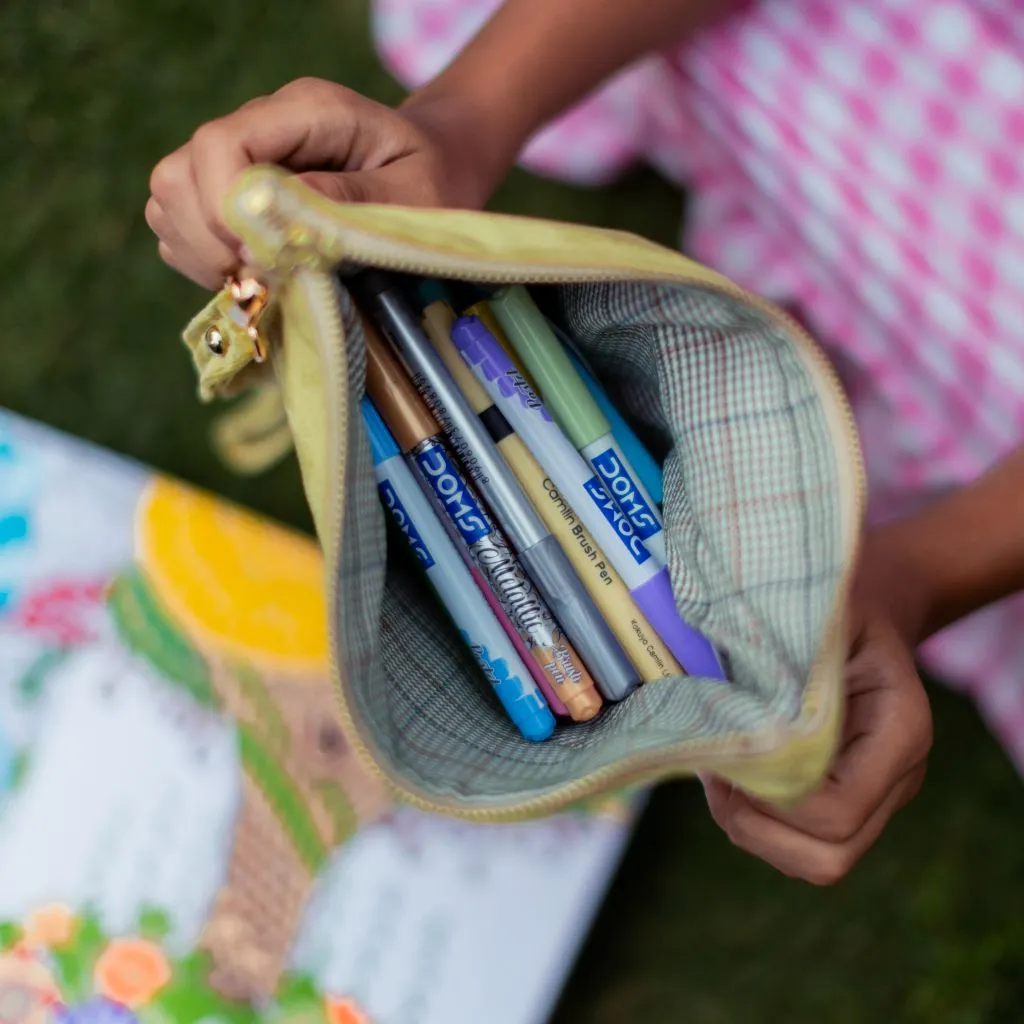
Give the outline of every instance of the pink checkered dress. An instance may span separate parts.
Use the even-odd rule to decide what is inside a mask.
[[[982,472],[1022,442],[1024,420],[1024,2],[1012,0],[757,0],[683,47],[634,65],[532,140],[522,162],[538,172],[584,184],[605,182],[634,162],[645,161],[693,191],[686,249],[748,288],[800,309],[839,367],[858,415],[872,487],[872,515],[876,520],[906,513]],[[973,694],[990,725],[1024,772],[1024,601],[1024,596],[969,618],[927,644],[923,656],[934,672]],[[401,79],[413,86],[437,73],[498,5],[497,0],[375,0],[375,28],[383,57]]]

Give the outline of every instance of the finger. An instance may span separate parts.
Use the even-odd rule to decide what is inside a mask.
[[[203,263],[189,247],[157,201],[151,197],[145,208],[146,221],[159,239],[158,251],[166,263],[196,283],[214,290],[219,287],[222,280],[206,268]]]
[[[172,252],[177,251],[183,252],[189,248],[173,221],[166,213],[158,201],[152,197],[148,200],[145,210],[145,218],[148,225],[160,241],[164,241]],[[195,258],[195,254],[191,255]]]
[[[232,237],[222,220],[221,204],[238,175],[250,166],[262,163],[278,164],[296,170],[323,166],[344,167],[350,159],[352,142],[356,135],[355,100],[344,90],[322,83],[307,94],[293,87],[246,105],[230,115],[202,126],[195,134],[190,144],[193,171],[198,188],[201,209],[209,229],[226,242]]]
[[[822,786],[793,809],[782,809],[761,805],[764,813],[807,833],[832,842],[842,842],[855,835],[886,799],[895,782],[924,763],[931,745],[931,715],[926,693],[909,658],[906,665],[890,665],[886,671],[901,673],[906,681],[898,686],[886,686],[884,690],[854,692],[848,701],[843,744]]]
[[[741,792],[717,780],[705,786],[712,815],[734,845],[764,861],[789,877],[799,878],[818,885],[833,884],[843,878],[877,839],[892,816],[916,794],[924,778],[924,766],[919,766],[902,778],[854,836],[843,843],[832,843],[819,839],[765,814]]]
[[[152,197],[146,211],[147,221],[154,230],[182,260],[186,259],[184,248],[189,250],[188,263],[193,264],[204,281],[221,280],[236,269],[239,263],[237,239],[230,245],[210,231],[200,206],[196,183],[192,171],[192,159],[189,147],[183,147],[160,162],[151,174],[150,185]]]
[[[224,280],[213,275],[186,250],[176,250],[162,240],[158,244],[158,252],[161,258],[168,266],[203,288],[213,291],[219,290]]]

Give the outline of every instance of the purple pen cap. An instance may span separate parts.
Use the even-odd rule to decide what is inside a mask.
[[[672,652],[687,674],[691,676],[723,680],[727,678],[720,660],[710,640],[683,620],[677,610],[667,568],[663,570],[632,592],[634,597],[654,629]]]

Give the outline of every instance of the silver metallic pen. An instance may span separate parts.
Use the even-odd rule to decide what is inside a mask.
[[[392,343],[417,388],[441,424],[460,460],[491,508],[521,562],[590,671],[602,695],[613,701],[623,700],[639,683],[639,676],[584,587],[556,538],[549,533],[495,444],[420,326],[420,318],[393,277],[375,269],[342,279]]]

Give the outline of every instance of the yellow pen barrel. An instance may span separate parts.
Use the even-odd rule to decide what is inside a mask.
[[[625,584],[612,567],[574,512],[518,436],[511,435],[498,444],[499,448],[550,532],[555,536],[577,574],[644,682],[686,673],[637,607]]]
[[[627,588],[567,502],[559,493],[519,436],[512,434],[498,442],[499,449],[546,526],[564,550],[578,576],[644,682],[685,674],[682,668],[636,605]],[[456,317],[446,302],[434,302],[424,312],[424,329],[476,413],[482,413],[494,403],[462,360],[449,337]]]

